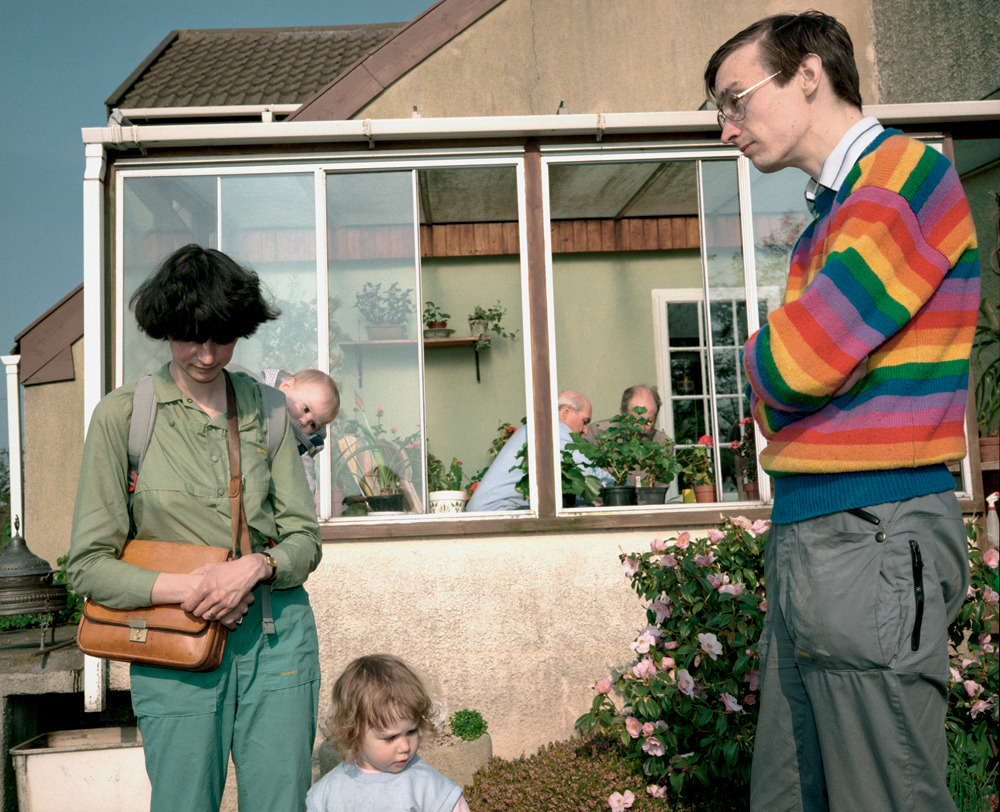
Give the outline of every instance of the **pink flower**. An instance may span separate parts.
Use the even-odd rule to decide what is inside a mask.
[[[752,522],[747,518],[743,516],[739,516],[730,518],[731,522],[734,526],[747,532],[749,532],[752,526]]]
[[[983,588],[983,600],[994,608],[994,610],[1000,608],[1000,594],[988,586]]]
[[[360,397],[360,395],[356,394],[355,399],[356,407],[363,411],[365,407],[363,401]]]
[[[642,679],[648,676],[654,676],[657,672],[656,666],[651,658],[647,656],[642,659],[632,668],[632,672],[636,678]]]
[[[723,585],[719,590],[720,594],[730,594],[738,597],[745,593],[745,585],[742,583],[733,584]]]
[[[749,685],[749,690],[756,691],[760,688],[760,674],[759,669],[750,669],[747,673],[745,680]]]
[[[675,542],[675,547],[680,550],[684,550],[687,549],[691,541],[690,533],[686,531],[679,534],[679,535]]]
[[[717,528],[713,528],[709,530],[708,537],[710,543],[714,544],[718,544],[721,540],[725,538],[725,534]]]
[[[595,689],[598,693],[602,695],[606,695],[610,692],[611,688],[611,681],[607,678],[603,678],[596,683]]]
[[[665,753],[665,747],[661,741],[653,736],[645,739],[642,745],[642,750],[652,756],[657,757],[662,757]]]
[[[647,793],[653,797],[662,799],[666,797],[666,787],[653,784],[647,786]]]
[[[623,570],[627,577],[632,578],[635,576],[639,565],[639,561],[630,557],[626,557],[623,562],[622,566]]]
[[[720,698],[727,712],[743,713],[743,709],[735,697],[728,693],[725,692],[721,694]]]
[[[970,714],[974,718],[984,711],[988,711],[992,708],[995,698],[996,697],[991,697],[985,700],[976,700],[973,704],[970,710]]]
[[[656,553],[661,553],[665,551],[667,547],[666,542],[659,538],[655,538],[650,542],[651,552]]]
[[[740,440],[732,440],[729,445],[730,450],[735,452],[739,450],[740,446]]]
[[[650,648],[656,645],[656,640],[654,636],[644,631],[630,647],[638,653],[643,654],[648,652]]]
[[[710,552],[707,554],[700,554],[695,556],[694,561],[700,566],[710,566],[716,559],[714,552]]]
[[[665,595],[664,597],[655,601],[650,605],[649,609],[655,613],[657,624],[661,623],[666,619],[670,617],[672,612],[669,605],[670,601]]]
[[[718,655],[722,653],[723,649],[715,634],[709,633],[700,633],[698,637],[701,649],[713,660],[716,660]]]
[[[957,683],[957,682],[961,681],[961,674],[957,668],[951,667],[950,672],[951,682]]]
[[[983,555],[983,561],[990,569],[996,569],[1000,563],[1000,551],[996,548],[989,548]]]
[[[641,730],[641,726],[639,722],[635,717],[629,716],[626,720],[625,726],[626,730],[632,738],[638,738]]]
[[[611,812],[624,812],[624,810],[631,808],[634,802],[635,798],[634,794],[627,789],[624,794],[617,792],[613,793],[608,799]]]
[[[376,415],[377,417],[381,417],[384,415],[384,411],[382,407],[378,407],[376,411]]]
[[[743,705],[755,705],[757,700],[755,694],[746,694],[743,699]]]
[[[713,438],[709,435],[703,435],[698,439],[698,444],[708,447],[712,447],[714,443]]]
[[[739,421],[739,427],[745,427],[749,425],[753,422],[753,417],[745,417]]]
[[[676,568],[678,564],[678,561],[675,555],[669,553],[664,555],[663,555],[660,562],[662,567],[669,568]]]
[[[723,574],[709,573],[706,577],[713,590],[720,590],[728,580],[728,576]]]
[[[670,657],[664,656],[661,661],[660,666],[660,671],[666,670],[674,667],[675,661]]]
[[[765,532],[769,529],[769,521],[762,519],[760,519],[753,522],[748,532],[754,537],[756,537]]]
[[[650,737],[654,734],[656,729],[652,722],[647,722],[642,725],[642,735],[646,737]]]
[[[681,669],[678,673],[676,682],[679,690],[684,694],[690,697],[694,697],[694,681],[689,672],[685,669]]]
[[[761,600],[759,607],[760,611],[766,613],[767,611],[767,601],[766,597]]]
[[[679,643],[675,641],[662,642],[662,648],[666,650],[673,650],[679,647]]]
[[[964,680],[963,685],[969,697],[975,699],[983,690],[982,686],[977,683],[973,680]]]

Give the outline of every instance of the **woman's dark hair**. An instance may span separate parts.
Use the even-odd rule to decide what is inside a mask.
[[[261,324],[279,317],[280,311],[265,299],[257,273],[241,266],[224,253],[190,243],[172,254],[134,292],[129,303],[141,331],[151,338],[202,342],[210,339],[222,345],[252,335]]]
[[[714,91],[717,74],[722,64],[733,52],[750,43],[759,42],[761,62],[767,72],[781,72],[775,80],[782,87],[790,81],[807,55],[818,54],[835,96],[861,110],[862,103],[852,41],[845,27],[833,17],[814,10],[795,15],[785,14],[768,17],[758,21],[737,34],[717,49],[706,66],[704,77],[709,98],[715,99]]]

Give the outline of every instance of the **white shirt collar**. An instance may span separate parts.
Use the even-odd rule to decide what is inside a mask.
[[[847,131],[825,160],[818,179],[808,179],[805,195],[810,207],[818,192],[820,186],[839,192],[847,175],[866,149],[884,129],[874,116],[866,116]]]

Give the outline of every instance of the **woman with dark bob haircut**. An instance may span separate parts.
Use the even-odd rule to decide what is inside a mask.
[[[172,359],[152,376],[156,418],[129,507],[128,437],[136,383],[125,384],[102,399],[93,414],[85,442],[67,572],[76,591],[110,607],[127,608],[176,603],[195,616],[219,621],[229,629],[222,665],[210,672],[194,672],[132,664],[130,673],[133,708],[138,720],[152,792],[151,811],[219,812],[230,754],[235,766],[241,812],[302,809],[311,780],[311,755],[318,711],[319,665],[315,621],[303,584],[322,556],[315,510],[289,421],[272,459],[269,453],[261,391],[249,375],[226,372],[237,342],[279,314],[265,299],[258,276],[219,251],[190,245],[176,251],[137,289],[130,302],[142,332],[169,343]],[[227,401],[230,386],[236,402],[245,515],[253,551],[225,563],[204,565],[184,575],[140,569],[118,559],[127,540],[133,537],[232,548]]]

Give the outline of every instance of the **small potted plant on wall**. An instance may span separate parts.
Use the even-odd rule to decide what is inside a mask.
[[[462,467],[462,462],[453,457],[451,464],[446,468],[442,460],[428,452],[427,458],[428,492],[431,513],[463,513],[468,494],[462,486],[464,475]]]
[[[450,318],[450,314],[446,313],[437,305],[431,301],[427,301],[422,314],[424,327],[423,333],[425,338],[440,337],[448,337],[455,331],[447,328],[448,319]]]
[[[382,283],[366,282],[362,288],[356,295],[355,307],[359,310],[366,321],[368,334],[371,340],[399,339],[405,336],[405,324],[409,316],[415,312],[411,294],[413,289],[402,290],[398,283],[393,283],[383,290]]]
[[[477,348],[482,348],[488,346],[492,335],[513,339],[518,331],[509,332],[502,325],[502,319],[506,312],[506,308],[498,300],[495,305],[485,308],[477,304],[468,318],[471,335],[477,338]]]

